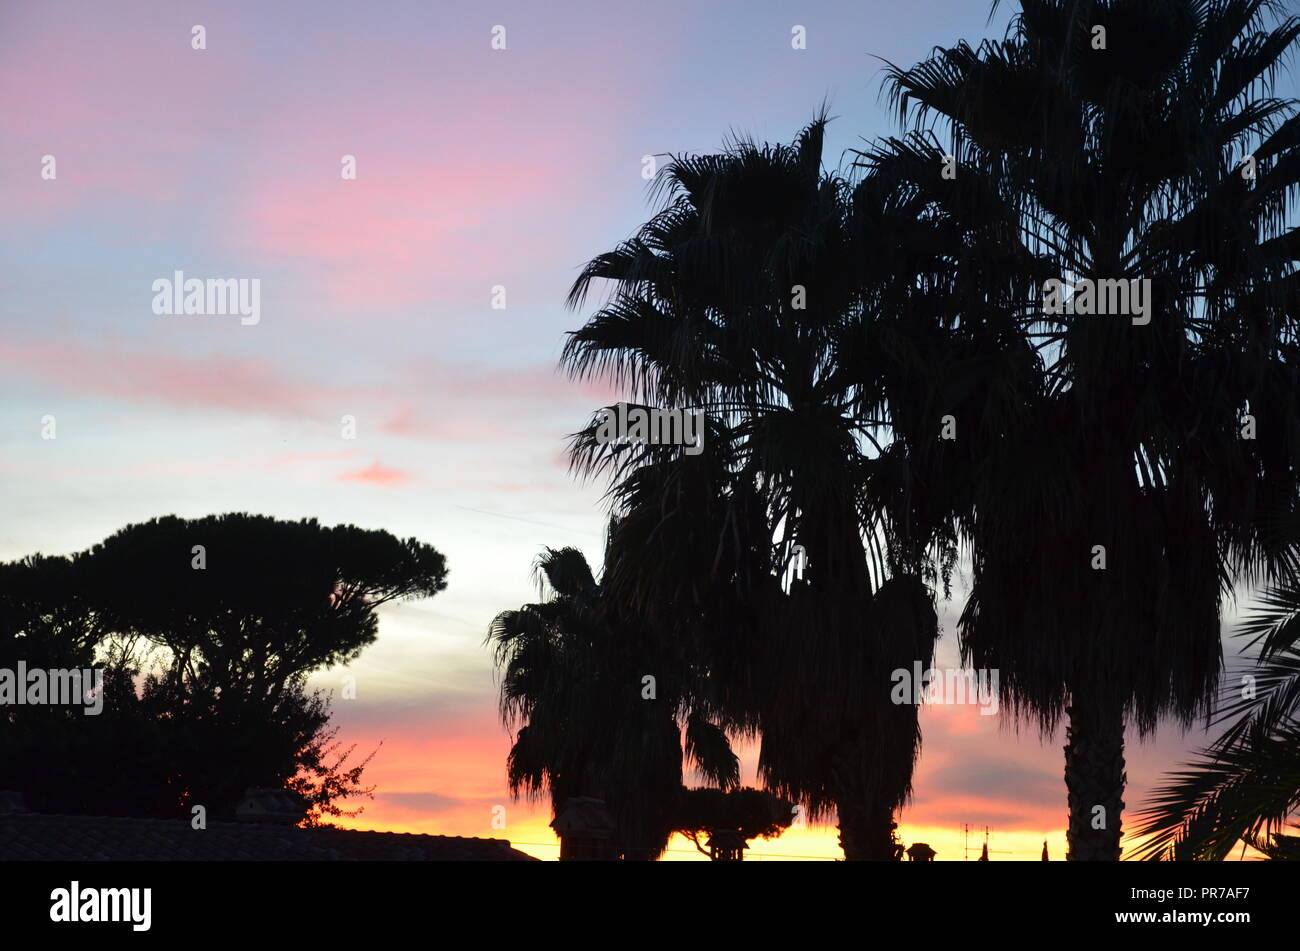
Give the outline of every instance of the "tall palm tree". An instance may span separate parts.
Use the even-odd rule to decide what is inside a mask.
[[[702,452],[693,458],[675,447],[600,444],[595,421],[574,440],[573,459],[579,470],[611,477],[616,509],[638,513],[625,519],[628,597],[655,613],[657,627],[702,659],[709,682],[687,699],[730,729],[762,735],[760,772],[772,792],[806,804],[814,816],[837,811],[842,845],[849,859],[892,859],[892,814],[908,797],[920,739],[916,708],[889,703],[890,671],[930,659],[938,629],[931,593],[918,573],[939,531],[928,522],[888,521],[899,508],[867,490],[897,475],[883,459],[866,408],[882,402],[861,389],[868,304],[862,290],[862,248],[851,219],[850,184],[821,168],[826,118],[821,115],[790,146],[734,141],[721,154],[677,157],[660,173],[663,207],[634,237],[590,262],[574,285],[570,301],[578,307],[598,279],[614,283],[608,299],[568,341],[563,360],[573,376],[607,375],[646,405],[698,410],[710,420]],[[783,591],[778,580],[797,547],[802,550],[803,577]]]
[[[976,665],[998,668],[1005,702],[1049,731],[1066,715],[1070,859],[1117,859],[1120,853],[1125,724],[1148,732],[1164,714],[1189,723],[1208,708],[1221,664],[1219,604],[1234,582],[1270,574],[1280,554],[1261,524],[1294,509],[1300,445],[1295,323],[1297,237],[1285,214],[1300,168],[1300,127],[1292,102],[1273,98],[1273,75],[1300,33],[1300,20],[1275,20],[1267,0],[1022,0],[1004,41],[944,48],[911,69],[889,68],[892,102],[918,126],[906,142],[915,149],[938,118],[951,136],[958,178],[1014,214],[1017,229],[1000,250],[1003,262],[1023,259],[1023,278],[1151,281],[1146,324],[1121,317],[1046,312],[1040,294],[1019,301],[1020,335],[1044,357],[1040,385],[1023,388],[1024,407],[974,467],[963,527],[972,552],[974,588],[961,622],[964,652]]]
[[[616,611],[578,549],[546,549],[537,561],[536,574],[545,600],[498,614],[488,631],[502,675],[500,702],[504,722],[517,730],[506,766],[511,794],[537,796],[548,792],[556,815],[570,797],[588,796],[605,800],[616,825],[616,851],[626,859],[648,860],[661,856],[673,831],[682,779],[683,746],[670,675],[650,690],[643,678],[671,667],[658,658],[627,612]],[[739,763],[721,730],[697,716],[685,724],[686,753],[706,779],[725,790],[738,787]]]

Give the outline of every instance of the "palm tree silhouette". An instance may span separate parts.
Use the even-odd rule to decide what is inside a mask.
[[[546,549],[537,561],[536,574],[545,600],[498,614],[488,630],[501,674],[500,709],[507,727],[518,727],[507,764],[509,788],[513,795],[549,795],[556,816],[572,796],[604,799],[616,826],[616,851],[626,859],[649,860],[661,856],[672,833],[682,784],[682,734],[675,715],[679,707],[670,660],[659,657],[625,612],[619,612],[603,592],[582,553],[574,548]],[[722,731],[696,715],[686,725],[686,753],[706,778],[725,790],[739,786],[739,763]],[[644,677],[654,677],[654,690],[648,690]]]
[[[963,524],[973,552],[974,588],[961,622],[964,652],[976,665],[1001,669],[1001,688],[1013,711],[1051,729],[1068,714],[1069,859],[1117,859],[1120,847],[1126,721],[1145,734],[1167,713],[1190,724],[1214,695],[1220,663],[1219,602],[1236,578],[1270,573],[1281,555],[1263,523],[1295,507],[1297,454],[1294,233],[1284,212],[1297,175],[1295,103],[1271,97],[1273,73],[1300,33],[1300,20],[1272,21],[1270,5],[1253,0],[1110,2],[1023,0],[1005,41],[945,48],[911,69],[889,68],[891,101],[919,127],[904,143],[915,154],[934,148],[918,130],[938,116],[951,128],[957,180],[1016,223],[993,253],[1037,288],[1049,279],[1151,280],[1150,323],[1136,325],[1127,317],[1043,313],[1042,295],[1025,295],[1019,313],[1023,336],[1044,359],[1038,382],[1016,389],[1023,408],[981,451]]]
[[[1238,636],[1252,637],[1251,646],[1260,645],[1256,666],[1238,684],[1226,683],[1215,722],[1231,724],[1195,762],[1172,774],[1151,796],[1137,835],[1146,837],[1136,855],[1151,859],[1224,860],[1240,841],[1274,858],[1296,858],[1296,838],[1282,834],[1300,804],[1300,580],[1294,577],[1264,593],[1260,606],[1245,619]]]
[[[722,154],[676,157],[660,172],[664,206],[632,239],[590,261],[575,284],[569,300],[579,306],[597,279],[615,283],[610,298],[565,345],[564,362],[574,377],[606,374],[648,404],[701,410],[710,420],[703,452],[692,459],[671,447],[600,445],[593,424],[574,438],[573,461],[580,472],[609,475],[626,520],[628,563],[625,597],[656,617],[656,626],[702,657],[710,684],[691,699],[730,728],[762,734],[760,769],[767,789],[808,805],[813,816],[836,810],[846,858],[893,859],[892,814],[908,798],[919,741],[916,706],[890,703],[890,671],[930,659],[938,628],[931,595],[920,575],[932,539],[929,519],[890,520],[916,498],[888,492],[905,481],[898,455],[881,459],[864,451],[880,422],[869,417],[887,406],[870,374],[868,315],[881,309],[864,295],[864,221],[853,216],[849,183],[821,170],[826,117],[822,114],[789,146],[732,141]],[[804,576],[783,593],[777,579],[797,545],[807,557]]]

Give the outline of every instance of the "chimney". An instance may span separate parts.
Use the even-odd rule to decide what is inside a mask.
[[[297,794],[286,790],[274,788],[250,787],[236,808],[236,817],[238,821],[247,823],[270,824],[292,826],[303,820],[307,811],[305,801]]]
[[[612,860],[616,858],[612,843],[614,824],[603,800],[587,797],[573,797],[568,799],[561,813],[552,821],[551,826],[561,840],[560,861],[584,860],[589,861]]]
[[[744,861],[743,851],[749,848],[742,830],[730,830],[720,829],[713,831],[707,843],[712,861]]]

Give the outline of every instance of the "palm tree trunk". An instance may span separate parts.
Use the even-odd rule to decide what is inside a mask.
[[[1067,861],[1118,861],[1120,857],[1121,822],[1124,805],[1122,798],[1126,781],[1124,754],[1124,720],[1122,704],[1085,691],[1075,691],[1072,695],[1065,751],[1065,777],[1068,793],[1069,818]]]
[[[866,801],[864,797],[845,797],[837,801],[839,840],[846,861],[890,861],[894,860],[893,818],[892,809],[874,806]]]

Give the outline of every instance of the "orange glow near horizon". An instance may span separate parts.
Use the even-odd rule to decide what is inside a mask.
[[[558,860],[560,843],[548,825],[551,819],[548,805],[508,804],[506,829],[494,829],[478,819],[465,816],[454,822],[384,820],[369,809],[359,817],[339,821],[340,827],[416,834],[457,835],[507,839],[517,850],[547,861]],[[831,861],[843,859],[834,825],[809,825],[802,828],[790,828],[776,838],[750,840],[746,861]],[[990,861],[1039,861],[1043,842],[1047,839],[1050,860],[1059,861],[1065,858],[1065,838],[1063,830],[1038,831],[1021,830],[990,835]],[[906,845],[924,841],[937,851],[936,861],[977,861],[983,841],[983,830],[970,830],[969,853],[962,855],[966,842],[963,831],[944,827],[902,824],[898,832]],[[685,836],[674,835],[661,861],[708,861]]]
[[[345,728],[344,734],[363,751],[385,742],[366,773],[365,782],[376,786],[375,799],[358,802],[364,810],[360,815],[337,821],[341,827],[393,832],[507,839],[517,849],[545,860],[558,859],[559,843],[549,826],[551,818],[549,799],[513,801],[504,788],[504,767],[510,739],[491,717],[466,716],[442,723],[439,735],[357,736],[358,731]],[[903,811],[898,835],[906,846],[923,841],[937,851],[937,861],[977,860],[985,829],[974,820],[999,807],[995,801],[953,793],[924,799]],[[1039,860],[1044,839],[1052,861],[1065,859],[1064,792],[1061,788],[1059,808],[1035,810],[1024,824],[999,828],[991,821],[990,860]],[[751,840],[746,861],[842,859],[834,820],[790,828],[777,838]],[[969,717],[953,717],[950,712],[930,722],[936,740],[948,728],[963,735],[993,727],[991,723],[971,725]],[[928,788],[927,778],[950,767],[950,758],[939,748],[917,766],[916,789]],[[678,835],[672,839],[662,861],[706,861],[687,838]],[[744,783],[755,786],[756,747],[738,744]],[[968,841],[959,823],[951,826],[937,817],[954,813],[972,816]],[[499,815],[504,817],[504,829],[493,825]]]
[[[363,753],[383,744],[364,775],[365,784],[375,786],[375,798],[358,802],[365,811],[338,824],[347,828],[410,833],[506,839],[521,851],[545,860],[558,859],[558,842],[551,829],[549,799],[514,801],[505,788],[505,763],[511,741],[493,713],[474,704],[457,715],[430,716],[414,706],[379,722],[353,722],[347,703],[335,706],[343,738]],[[1066,794],[1059,777],[1059,746],[1053,741],[1009,735],[994,716],[981,716],[971,708],[931,707],[922,713],[926,742],[914,773],[914,799],[901,811],[898,835],[906,847],[923,841],[937,852],[936,861],[977,861],[989,826],[990,861],[1039,861],[1046,840],[1050,861],[1065,860]],[[747,861],[842,859],[834,818],[789,829],[776,838],[751,840]],[[706,860],[684,836],[674,836],[662,861],[701,861]],[[757,747],[753,744],[736,744],[745,785],[756,786]],[[1141,763],[1141,743],[1132,745],[1131,780]],[[1126,836],[1126,853],[1136,844]]]

